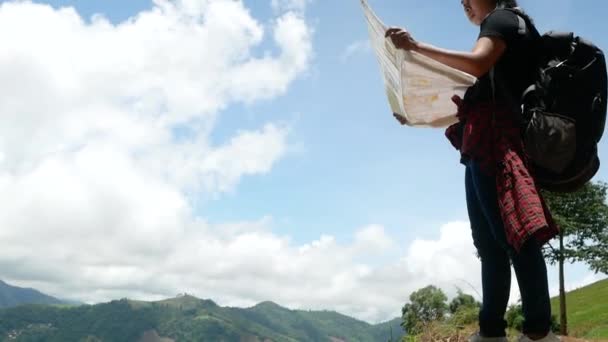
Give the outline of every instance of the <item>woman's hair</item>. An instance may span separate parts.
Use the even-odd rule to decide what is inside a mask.
[[[497,8],[508,9],[512,9],[514,10],[520,15],[526,19],[531,23],[533,24],[533,20],[525,13],[521,7],[519,7],[517,0],[496,0],[496,6]]]
[[[498,0],[496,1],[498,9],[499,8],[517,8],[518,6],[518,4],[516,0]]]

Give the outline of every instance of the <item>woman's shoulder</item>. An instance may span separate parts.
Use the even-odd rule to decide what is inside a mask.
[[[488,14],[481,24],[482,26],[490,24],[513,25],[518,25],[519,20],[519,16],[514,10],[508,9],[497,9]]]
[[[525,33],[525,20],[513,11],[508,9],[497,9],[490,13],[481,24],[480,31],[480,37],[487,36],[497,36],[506,40],[509,41],[518,37],[522,31],[522,24]]]

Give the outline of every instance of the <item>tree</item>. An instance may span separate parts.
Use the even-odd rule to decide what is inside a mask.
[[[560,193],[542,192],[556,222],[560,228],[560,233],[557,239],[558,247],[554,247],[550,242],[544,250],[545,256],[551,264],[559,264],[560,309],[560,332],[563,336],[568,334],[565,289],[564,262],[583,262],[589,265],[595,272],[608,273],[608,207],[606,203],[606,196],[608,189],[607,183],[588,183],[579,191],[572,193]]]
[[[462,327],[473,323],[477,321],[481,305],[473,296],[466,294],[459,288],[457,290],[457,296],[453,298],[449,305],[450,317],[450,321],[453,326]]]
[[[453,298],[449,305],[449,309],[451,314],[455,314],[459,309],[463,307],[472,308],[478,308],[482,305],[478,302],[477,302],[473,296],[466,294],[460,289],[457,289],[457,297]]]
[[[414,292],[409,296],[410,303],[404,305],[402,309],[402,326],[409,336],[419,334],[426,325],[434,321],[443,319],[448,309],[446,296],[441,289],[431,285]]]

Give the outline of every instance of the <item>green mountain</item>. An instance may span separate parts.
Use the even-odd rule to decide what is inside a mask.
[[[608,338],[608,279],[607,279],[573,291],[566,293],[566,299],[569,331],[571,336],[577,336],[587,338]],[[551,300],[553,314],[559,317],[559,298],[557,297]]]
[[[217,342],[226,341],[250,342],[291,341],[339,342],[344,341],[389,341],[392,333],[393,341],[398,341],[404,334],[399,325],[400,318],[382,324],[372,325],[334,312],[289,310],[271,302],[264,302],[248,309],[221,307],[209,300],[203,300],[187,295],[171,299],[154,302],[133,301],[124,299],[104,304],[71,307],[36,305],[28,305],[0,310],[0,341],[126,341],[149,342],[194,341],[198,342],[207,341]]]
[[[67,302],[58,299],[44,294],[36,290],[28,288],[23,288],[12,286],[0,280],[0,308],[12,307],[24,304],[67,304]]]

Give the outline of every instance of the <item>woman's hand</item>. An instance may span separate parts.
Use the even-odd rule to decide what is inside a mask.
[[[407,123],[407,119],[403,116],[399,114],[395,113],[393,113],[393,115],[401,125],[406,125]]]
[[[414,39],[410,33],[403,29],[399,28],[389,28],[386,32],[385,37],[390,37],[392,41],[396,48],[405,50],[409,51],[418,49],[418,42]]]

